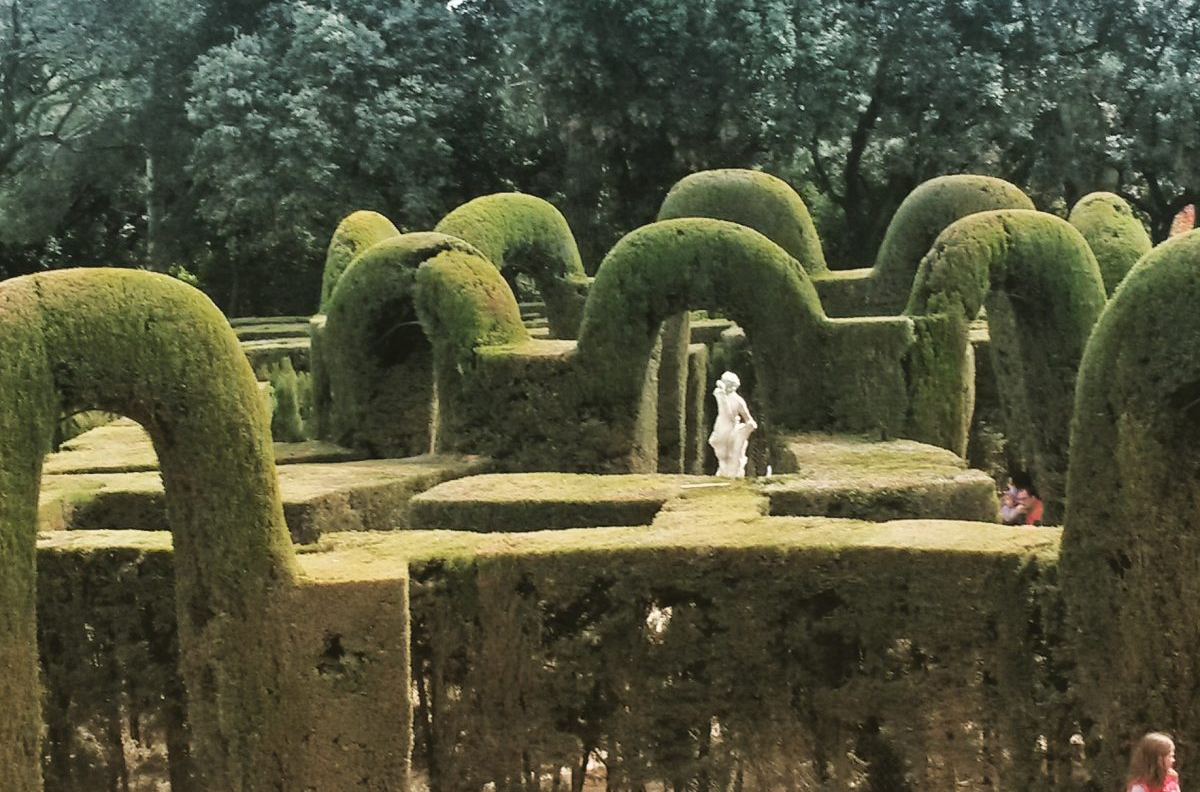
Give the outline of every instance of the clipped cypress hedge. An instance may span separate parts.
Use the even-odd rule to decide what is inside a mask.
[[[842,789],[1036,788],[1064,759],[1037,749],[1039,734],[1066,741],[1056,726],[1062,713],[1045,641],[1059,641],[1052,584],[1058,533],[941,521],[871,524],[824,518],[756,518],[724,494],[712,521],[685,508],[656,526],[552,531],[515,535],[404,532],[381,539],[363,552],[410,559],[418,724],[415,759],[435,792],[495,785],[498,790],[551,787],[536,783],[569,766],[579,789],[590,756],[603,751],[607,788]]]
[[[178,669],[179,655],[170,534],[123,531],[88,531],[89,536],[108,540],[86,553],[64,551],[63,547],[82,534],[58,532],[38,542],[37,631],[43,670],[45,734],[44,751],[45,788],[65,792],[119,789],[156,774],[167,777],[173,790],[195,790],[196,769],[192,766],[185,698]],[[126,742],[133,731],[146,758],[126,757]]]
[[[806,205],[793,188],[781,179],[762,172],[742,169],[719,169],[699,172],[684,177],[671,188],[664,200],[657,215],[657,220],[698,217],[726,220],[753,228],[777,244],[801,264],[811,276],[828,270],[818,234]]]
[[[944,330],[951,320],[938,316],[896,317],[832,321],[825,318],[807,273],[784,250],[751,228],[720,220],[693,218],[658,222],[627,235],[609,252],[591,288],[578,343],[531,340],[522,325],[510,288],[478,257],[462,252],[444,253],[423,264],[417,272],[417,311],[434,348],[439,390],[439,441],[446,450],[487,454],[507,469],[603,472],[653,472],[659,459],[655,378],[659,327],[664,320],[692,307],[724,311],[755,339],[757,413],[767,443],[779,432],[798,430],[858,432],[939,443],[960,452],[966,435],[913,423],[910,392],[930,393],[947,379],[938,366],[918,365],[917,358],[957,360],[966,354],[965,340]]]
[[[379,456],[411,456],[430,452],[433,396],[433,355],[416,313],[412,295],[418,265],[446,250],[475,252],[471,246],[457,238],[431,232],[397,235],[371,246],[347,267],[330,300],[320,343],[320,355],[314,357],[315,377],[329,384],[325,418],[320,422],[327,440]]]
[[[581,785],[592,750],[604,751],[608,789],[625,790],[660,784],[765,790],[792,787],[1031,789],[1076,771],[1068,743],[1075,715],[1061,692],[1064,631],[1055,577],[1060,533],[966,522],[931,520],[873,523],[823,518],[765,518],[766,499],[743,485],[693,490],[668,506],[650,526],[495,534],[443,531],[334,534],[299,558],[305,578],[322,582],[291,612],[291,629],[317,638],[304,663],[306,687],[354,690],[338,707],[297,710],[293,732],[303,740],[329,720],[342,730],[322,758],[356,761],[340,787],[292,760],[283,787],[328,790],[403,788],[384,768],[393,760],[387,734],[405,729],[406,721],[379,719],[381,701],[416,699],[414,759],[433,792],[470,788],[552,790],[564,766]],[[108,637],[125,674],[139,674],[129,692],[146,698],[147,716],[160,725],[174,704],[170,675],[151,654],[170,650],[172,613],[160,593],[170,573],[169,546],[160,536],[112,531],[106,538],[73,532],[39,550],[42,568],[70,570],[97,587],[55,586],[43,593],[49,639],[76,641],[93,650]],[[412,609],[414,677],[407,685],[379,675],[403,659],[347,632],[330,633],[321,618],[339,609],[343,620],[385,622]],[[104,672],[71,653],[54,679],[90,685]],[[61,721],[65,727],[93,723],[106,703],[90,694]],[[140,623],[113,607],[124,585],[126,599],[147,605]],[[79,615],[91,607],[100,639],[88,638]],[[392,578],[411,586],[411,599],[396,599]],[[165,738],[156,727],[144,734],[148,743]]]
[[[953,319],[954,331],[966,342],[969,321],[986,305],[991,335],[991,358],[1006,419],[1005,432],[1010,444],[1032,475],[1046,505],[1045,521],[1059,525],[1063,514],[1068,455],[1068,429],[1074,403],[1075,378],[1086,342],[1106,300],[1097,262],[1085,240],[1070,224],[1051,215],[1030,210],[1002,210],[980,213],[959,220],[942,232],[922,261],[906,312],[910,315],[942,315]],[[955,394],[946,388],[913,397],[916,403],[951,405]],[[930,413],[934,424],[948,420],[934,410]],[[970,402],[964,399],[965,417],[969,423]]]
[[[0,789],[41,789],[39,745],[41,729],[34,605],[34,535],[41,463],[60,412],[94,408],[124,414],[142,423],[153,437],[175,532],[177,612],[197,763],[211,789],[267,789],[274,774],[266,758],[281,752],[286,729],[272,691],[281,685],[265,604],[293,580],[293,560],[275,480],[266,410],[251,370],[222,314],[199,291],[165,275],[101,268],[60,271],[10,280],[0,285],[0,493],[0,666],[6,670],[0,677]]]
[[[1192,694],[1200,684],[1200,621],[1191,614],[1200,598],[1200,581],[1194,572],[1200,564],[1200,456],[1200,359],[1196,347],[1200,334],[1200,279],[1200,232],[1194,231],[1160,244],[1130,271],[1096,324],[1080,368],[1071,435],[1071,467],[1067,485],[1067,512],[1062,554],[1063,586],[1079,636],[1075,648],[1079,668],[1073,689],[1086,716],[1085,743],[1101,774],[1117,778],[1132,741],[1149,729],[1169,728],[1181,746],[1200,745],[1200,714]]]
[[[1128,203],[1118,195],[1107,192],[1093,192],[1081,198],[1072,209],[1068,219],[1087,241],[1099,264],[1107,294],[1111,295],[1133,265],[1153,247],[1149,234]]]
[[[377,212],[359,210],[342,219],[335,230],[328,247],[322,279],[319,313],[324,313],[336,286],[345,270],[355,258],[375,243],[396,236],[400,233],[391,221]]]
[[[457,237],[471,244],[504,273],[523,273],[532,278],[542,296],[552,338],[576,338],[583,304],[587,294],[588,282],[573,235],[564,217],[552,204],[534,196],[518,193],[500,193],[476,198],[450,212],[435,227],[435,231]]]
[[[955,221],[974,213],[1002,209],[1034,209],[1031,200],[1016,186],[997,178],[967,174],[938,177],[922,183],[904,199],[888,226],[873,268],[829,273],[818,280],[817,285],[828,313],[832,316],[893,315],[904,309],[921,261],[938,235]]]

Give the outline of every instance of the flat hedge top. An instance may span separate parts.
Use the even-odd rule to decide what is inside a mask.
[[[611,554],[650,555],[674,551],[706,555],[716,552],[836,553],[901,551],[904,555],[926,553],[1020,557],[1036,556],[1052,562],[1057,559],[1062,534],[1059,529],[1011,527],[969,521],[907,520],[882,523],[819,517],[764,517],[732,523],[715,515],[707,522],[690,521],[651,526],[571,529],[532,532],[483,534],[454,531],[358,532],[323,535],[314,551],[300,555],[304,575],[368,580],[391,576],[397,562],[421,562],[439,559],[461,564],[477,557]]]
[[[485,474],[443,483],[419,496],[422,500],[441,500],[455,502],[519,503],[529,501],[565,502],[597,499],[610,500],[664,500],[679,494],[681,485],[711,482],[711,477],[661,474],[604,475],[544,472]]]

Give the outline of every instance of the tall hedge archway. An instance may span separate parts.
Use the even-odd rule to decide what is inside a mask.
[[[0,677],[0,788],[34,790],[41,788],[39,738],[41,726],[34,608],[36,515],[42,457],[48,449],[54,421],[63,410],[102,409],[133,417],[149,431],[158,455],[173,530],[182,671],[187,688],[196,759],[206,789],[267,790],[279,775],[285,725],[280,718],[281,660],[269,621],[269,606],[278,590],[295,582],[292,552],[277,489],[267,415],[250,367],[224,317],[199,291],[166,276],[130,270],[89,269],[61,271],[13,279],[0,285],[0,666],[6,670]]]

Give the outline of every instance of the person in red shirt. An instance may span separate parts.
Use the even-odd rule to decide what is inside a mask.
[[[1041,525],[1044,506],[1033,485],[1029,485],[1018,490],[1017,497],[1017,509],[1019,513],[1024,515],[1024,525]]]
[[[1180,792],[1178,775],[1174,768],[1175,760],[1175,745],[1170,736],[1159,732],[1150,732],[1143,736],[1135,746],[1131,754],[1127,792]]]

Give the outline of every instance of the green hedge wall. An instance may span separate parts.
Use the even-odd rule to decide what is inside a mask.
[[[1111,295],[1133,265],[1153,247],[1149,234],[1128,203],[1118,195],[1106,192],[1095,192],[1082,197],[1071,210],[1069,221],[1085,237],[1099,264],[1107,293]]]
[[[506,275],[523,273],[533,279],[545,303],[546,315],[553,338],[576,338],[588,283],[575,240],[564,217],[552,204],[534,196],[517,193],[501,193],[476,198],[450,212],[435,227],[435,231],[457,237],[471,244]]]
[[[378,702],[415,693],[415,763],[434,792],[473,788],[557,790],[559,768],[572,767],[580,785],[588,752],[604,750],[608,789],[631,790],[660,783],[677,788],[911,788],[1034,789],[1088,777],[1069,745],[1076,716],[1064,695],[1065,639],[1056,576],[1059,532],[950,521],[859,522],[851,520],[764,517],[765,498],[740,487],[693,490],[648,526],[550,531],[519,535],[424,531],[329,535],[301,560],[321,598],[292,613],[292,630],[312,632],[326,647],[307,656],[306,687],[352,691],[333,707],[307,710],[292,730],[301,738],[333,720],[347,730],[328,758],[351,758],[357,786],[331,786],[289,764],[292,787],[335,790],[384,788],[391,736],[408,724],[376,720]],[[162,745],[170,708],[180,702],[164,657],[171,652],[170,552],[162,540],[117,538],[115,549],[43,546],[39,565],[78,576],[41,592],[44,646],[68,646],[47,681],[53,696],[76,697],[59,724],[72,727],[104,722],[108,692],[126,684],[148,745]],[[340,621],[387,620],[412,608],[414,676],[410,685],[388,686],[375,675],[399,659],[348,632],[328,633],[327,611],[341,608]],[[372,582],[410,566],[411,601],[392,600]],[[100,648],[113,650],[114,665],[90,663]],[[91,638],[80,616],[90,611]],[[187,756],[171,750],[172,766]],[[344,592],[333,578],[353,583]]]
[[[170,277],[135,271],[98,269],[60,271],[10,280],[0,285],[0,498],[0,663],[5,670],[0,688],[6,711],[0,719],[0,788],[34,790],[41,786],[37,748],[41,731],[34,623],[34,535],[41,460],[60,412],[97,408],[130,416],[144,425],[154,439],[179,554],[176,573],[183,675],[187,683],[197,761],[212,789],[266,789],[273,773],[266,758],[281,751],[285,733],[277,700],[270,694],[280,686],[265,605],[293,579],[292,553],[276,486],[266,410],[249,366],[224,316],[198,291]]]
[[[560,767],[573,767],[579,784],[590,752],[603,750],[608,789],[711,788],[1033,789],[1064,762],[1066,735],[1050,669],[1057,663],[1043,641],[1062,639],[1054,618],[1053,561],[1057,532],[982,528],[979,523],[892,523],[876,525],[826,519],[746,518],[730,503],[727,519],[714,524],[684,510],[667,526],[524,533],[520,549],[503,537],[480,539],[412,532],[397,538],[397,552],[412,559],[415,677],[418,687],[416,760],[436,792],[495,784],[498,790],[549,788]],[[1052,736],[1056,748],[1039,752],[1041,734]]]
[[[1046,504],[1045,521],[1060,525],[1063,516],[1069,428],[1074,401],[1075,380],[1085,344],[1106,300],[1097,260],[1080,234],[1065,221],[1048,214],[1025,210],[1003,210],[979,213],[957,221],[940,234],[921,264],[906,313],[915,315],[940,314],[953,318],[956,333],[966,340],[969,321],[986,305],[991,337],[991,356],[1006,418],[1005,436],[1033,477]]]
[[[122,531],[110,546],[86,553],[65,551],[46,541],[38,551],[38,634],[44,686],[45,743],[43,747],[46,789],[61,792],[92,792],[159,775],[170,781],[173,792],[187,792],[198,788],[191,761],[184,691],[177,669],[179,654],[176,625],[173,559],[169,539],[162,534]],[[125,743],[135,737],[146,758],[139,762],[126,754]]]
[[[1071,433],[1071,457],[1062,563],[1064,588],[1079,633],[1075,649],[1079,665],[1074,691],[1088,717],[1085,740],[1100,772],[1115,778],[1132,742],[1148,729],[1170,728],[1187,760],[1200,742],[1200,716],[1193,693],[1200,684],[1195,658],[1200,654],[1200,621],[1192,614],[1200,597],[1195,571],[1200,564],[1200,456],[1200,356],[1196,355],[1200,332],[1200,278],[1200,232],[1193,231],[1159,245],[1130,271],[1096,324],[1081,365]]]

